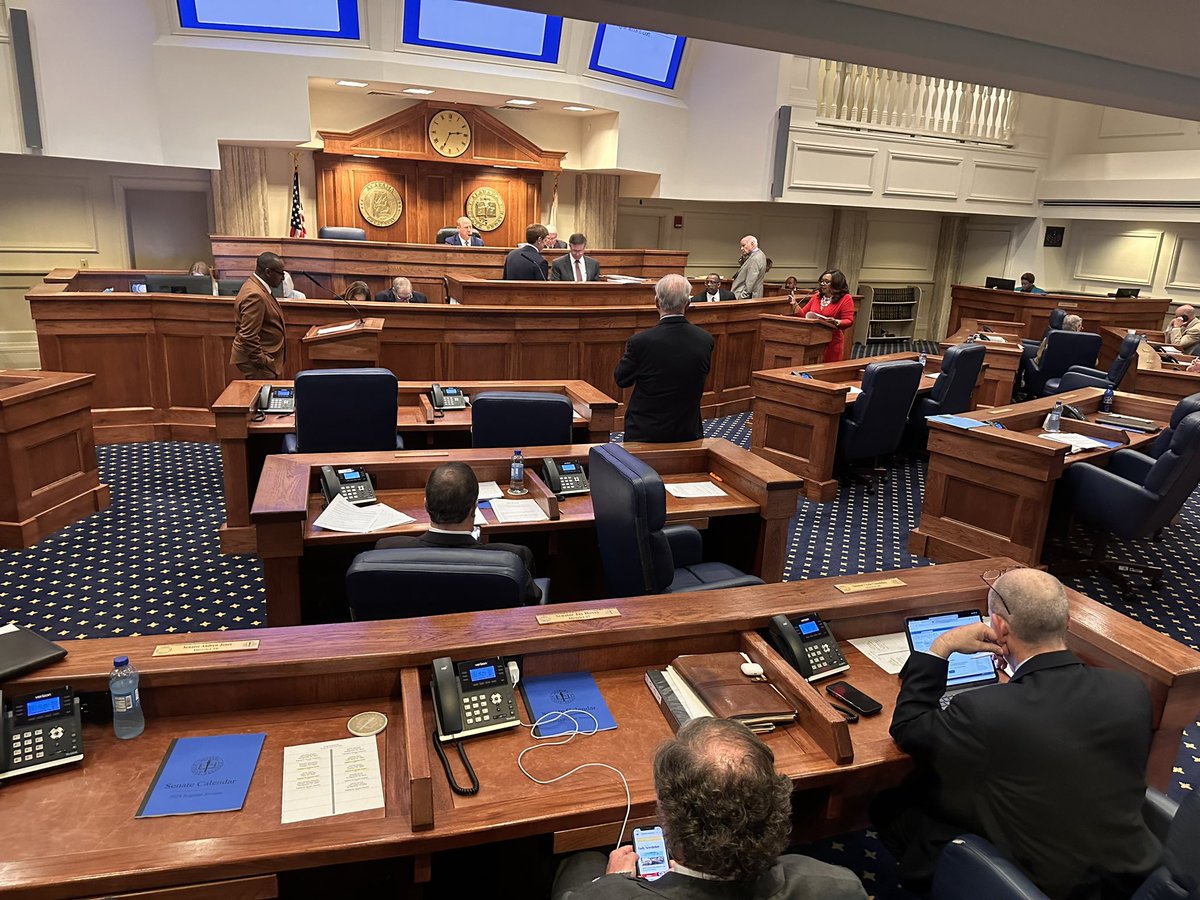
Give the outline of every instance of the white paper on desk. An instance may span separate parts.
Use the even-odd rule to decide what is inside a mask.
[[[849,386],[849,396],[855,396],[862,393],[862,389],[858,387],[854,386]]]
[[[1037,435],[1041,438],[1068,445],[1072,454],[1092,449],[1102,449],[1108,446],[1101,442],[1085,435],[1067,432],[1059,432],[1055,433],[1048,432]]]
[[[415,519],[384,504],[376,504],[364,507],[355,506],[339,494],[330,502],[326,508],[314,522],[314,526],[331,531],[354,533],[364,533],[414,522]]]
[[[849,639],[849,643],[856,647],[865,656],[889,674],[899,674],[908,658],[910,651],[904,631],[889,634]]]
[[[937,373],[927,373],[923,375],[924,378],[936,380],[940,375]]]
[[[281,823],[288,823],[384,807],[383,789],[379,763],[376,737],[369,736],[285,747],[282,776],[282,802]]]
[[[727,496],[726,492],[716,485],[708,481],[679,483],[666,484],[665,488],[674,498],[691,498]]]
[[[502,498],[504,494],[497,481],[488,481],[479,484],[479,488],[478,499],[482,501]]]
[[[1160,350],[1161,353],[1174,354],[1182,354],[1182,351],[1175,347],[1171,345],[1161,345]]]
[[[482,512],[477,506],[475,510],[473,524],[479,526],[481,526],[489,524]]]
[[[534,499],[511,500],[507,499],[491,500],[491,509],[500,523],[514,523],[544,521],[548,521],[549,517]]]

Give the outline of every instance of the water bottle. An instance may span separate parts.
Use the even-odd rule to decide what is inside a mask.
[[[927,360],[927,354],[924,352],[920,352],[918,360],[920,364],[922,369],[925,369]]]
[[[110,690],[113,708],[113,724],[115,735],[121,739],[132,739],[142,734],[145,724],[138,687],[139,681],[139,674],[135,667],[130,664],[127,656],[119,656],[113,659],[113,669],[109,677]]]
[[[1113,386],[1109,384],[1106,389],[1100,402],[1099,409],[1100,413],[1111,413],[1114,399],[1114,391]]]
[[[515,449],[511,458],[510,473],[510,485],[508,491],[509,495],[522,495],[528,493],[524,485],[524,463],[521,449]]]
[[[1061,418],[1063,407],[1062,401],[1056,401],[1046,420],[1044,427],[1047,432],[1056,433],[1061,430]]]

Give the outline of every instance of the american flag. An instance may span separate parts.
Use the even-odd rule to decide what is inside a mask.
[[[294,169],[290,224],[289,237],[296,238],[306,238],[305,222],[300,197],[298,178],[298,164]]]

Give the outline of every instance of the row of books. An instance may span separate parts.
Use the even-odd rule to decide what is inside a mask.
[[[764,676],[751,677],[743,673],[743,664],[749,660],[737,652],[678,656],[665,670],[651,669],[646,672],[645,681],[672,729],[677,732],[682,725],[694,718],[709,716],[736,719],[757,733],[765,733],[796,718],[797,710]]]

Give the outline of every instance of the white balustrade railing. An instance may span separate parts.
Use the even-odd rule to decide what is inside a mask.
[[[1010,143],[1017,112],[1018,94],[1010,90],[830,60],[820,60],[819,65],[819,85],[818,120],[854,127],[991,142]]]

